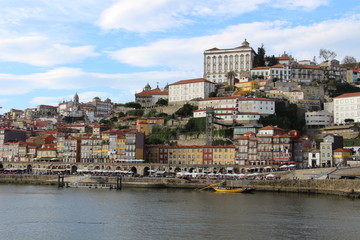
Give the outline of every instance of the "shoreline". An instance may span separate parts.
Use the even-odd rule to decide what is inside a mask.
[[[348,180],[344,179],[324,180],[291,180],[287,179],[281,180],[226,180],[227,185],[235,187],[245,187],[254,188],[258,191],[275,192],[304,193],[321,194],[343,196],[351,198],[360,198],[360,180]],[[153,188],[172,188],[195,189],[199,189],[209,185],[219,183],[225,180],[221,179],[190,179],[174,178],[122,177],[122,187]],[[0,174],[0,184],[13,184],[36,185],[58,185],[59,175],[38,175],[16,174]],[[117,182],[117,177],[105,176],[89,176],[89,178],[80,182],[96,185],[107,184],[113,186],[115,186]],[[67,185],[74,181],[74,178],[80,178],[77,176],[68,175],[70,176],[64,176],[64,184]]]

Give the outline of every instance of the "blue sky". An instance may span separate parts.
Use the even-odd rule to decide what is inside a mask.
[[[86,102],[97,96],[103,99],[110,98],[113,102],[122,103],[134,101],[134,94],[141,91],[148,82],[154,88],[158,82],[160,87],[180,80],[203,77],[203,51],[212,47],[229,48],[240,46],[245,37],[256,52],[263,43],[267,54],[278,56],[285,51],[298,60],[318,58],[319,50],[323,48],[335,51],[340,62],[346,56],[353,56],[360,61],[360,2],[356,0],[166,0],[20,0],[13,1],[0,0],[0,100],[1,112],[8,112],[11,108],[20,109],[35,107],[40,104],[56,105],[63,100],[70,100],[75,93],[79,93],[80,101]]]

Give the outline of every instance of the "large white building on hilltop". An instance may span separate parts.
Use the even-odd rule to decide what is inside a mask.
[[[334,123],[337,124],[345,123],[345,119],[351,119],[355,121],[353,122],[360,122],[360,92],[355,92],[357,93],[351,93],[343,94],[334,98]]]
[[[199,79],[182,80],[169,85],[169,103],[176,102],[180,102],[187,101],[195,99],[200,99],[207,98],[211,92],[215,92],[215,84],[212,82],[202,78],[197,78]]]
[[[218,83],[223,83],[233,85],[227,77],[227,74],[232,71],[236,74],[236,78],[240,79],[241,78],[250,76],[250,70],[253,66],[254,57],[256,54],[254,50],[250,47],[249,43],[245,40],[241,46],[235,48],[227,49],[222,49],[214,48],[204,51],[204,78],[213,82]]]

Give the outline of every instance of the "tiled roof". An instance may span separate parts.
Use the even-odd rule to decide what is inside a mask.
[[[275,100],[264,98],[239,98],[239,101],[273,101]]]
[[[266,66],[260,66],[262,67],[257,67],[250,69],[253,70],[261,70],[270,69],[270,67]]]
[[[150,90],[140,92],[140,93],[134,95],[138,97],[143,97],[155,95],[168,95],[168,92],[166,91],[162,91],[161,89],[158,88]]]
[[[352,152],[350,149],[338,148],[339,149],[335,149],[334,152]]]
[[[182,80],[168,85],[170,86],[184,84],[188,84],[192,83],[203,82],[213,83],[214,85],[214,83],[210,81],[203,78],[198,78],[196,79]]]
[[[200,101],[207,101],[216,100],[231,99],[236,99],[240,97],[234,96],[230,96],[228,97],[219,97],[207,98],[199,100]]]
[[[359,97],[360,96],[360,92],[356,92],[352,93],[348,93],[340,95],[334,98],[340,98],[355,97]]]

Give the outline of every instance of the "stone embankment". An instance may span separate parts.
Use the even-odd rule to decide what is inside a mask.
[[[360,198],[360,180],[294,180],[287,179],[283,180],[226,180],[226,184],[230,186],[243,187],[249,187],[254,188],[258,191],[285,192],[302,193],[327,194]],[[223,182],[225,180],[201,179],[189,179],[167,178],[150,178],[146,177],[142,178],[124,177],[122,180],[123,187],[127,187],[180,188],[198,189],[209,185]],[[50,175],[20,175],[0,174],[0,183],[17,184],[50,185],[58,185],[58,176]],[[95,183],[101,183],[116,184],[117,178],[115,177],[100,176],[98,177],[91,177],[85,181]],[[66,183],[70,183],[76,180],[77,177],[71,176],[65,176],[64,181]]]

